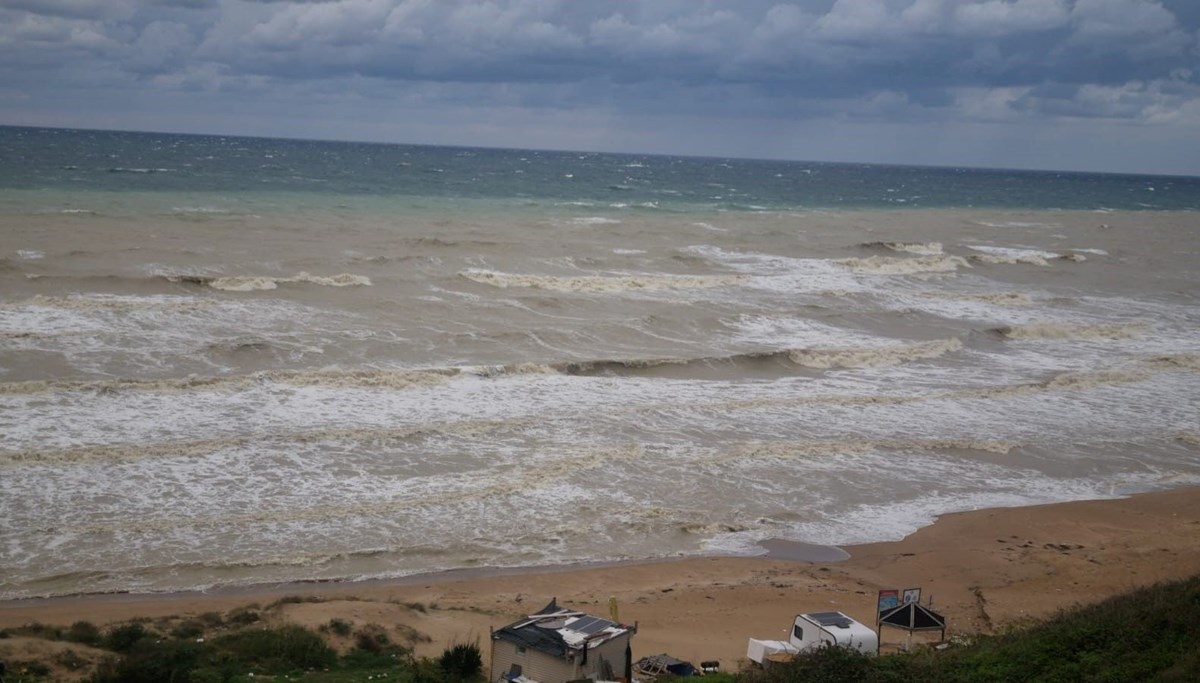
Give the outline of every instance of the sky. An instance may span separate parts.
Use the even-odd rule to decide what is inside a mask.
[[[1200,0],[335,0],[0,0],[0,124],[436,144],[886,163],[1200,175]]]

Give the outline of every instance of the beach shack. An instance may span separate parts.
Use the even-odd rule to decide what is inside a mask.
[[[544,608],[518,621],[492,632],[491,675],[493,681],[536,681],[540,683],[564,683],[586,679],[612,681],[625,676],[631,667],[631,638],[636,628],[558,606],[553,598]]]

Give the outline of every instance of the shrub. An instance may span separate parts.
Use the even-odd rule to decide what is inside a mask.
[[[48,640],[62,640],[64,635],[63,629],[61,627],[45,625],[38,622],[32,622],[11,630],[12,634],[45,639]]]
[[[89,621],[77,621],[71,625],[65,633],[64,638],[69,641],[90,645],[95,645],[101,642],[102,636],[100,629]]]
[[[102,645],[106,648],[121,653],[130,652],[139,641],[150,636],[150,632],[140,623],[135,622],[118,626],[110,630],[108,634],[102,639]]]
[[[325,627],[327,630],[339,636],[350,636],[352,629],[351,623],[339,618],[332,618]]]
[[[213,645],[218,649],[227,651],[241,661],[257,663],[264,673],[285,673],[298,669],[328,668],[336,663],[336,652],[331,648],[315,633],[299,626],[283,626],[278,628],[249,630],[225,635],[214,640]]]
[[[23,680],[22,676],[44,677],[48,676],[51,672],[49,667],[44,663],[36,661],[10,661],[8,667],[8,674],[20,676],[14,680]]]
[[[90,679],[90,683],[158,683],[189,680],[189,675],[208,651],[203,646],[185,641],[170,641],[156,642],[148,638],[143,638],[120,660],[105,660]]]
[[[260,621],[260,614],[253,608],[247,607],[233,610],[227,615],[227,621],[232,624],[240,626],[246,626]]]
[[[482,658],[480,649],[477,643],[466,644],[460,643],[445,649],[438,661],[439,666],[445,674],[448,680],[459,681],[465,681],[478,678],[482,671]]]
[[[355,635],[355,643],[357,649],[378,654],[391,644],[390,639],[386,631],[381,627],[377,625],[371,624],[358,631]]]
[[[71,671],[77,671],[84,668],[88,665],[88,661],[82,657],[72,649],[66,649],[54,656],[54,661],[58,664]]]
[[[179,639],[195,639],[204,635],[205,629],[204,625],[200,620],[190,619],[180,623],[173,628],[170,633],[172,637]]]
[[[776,665],[748,677],[748,683],[789,683],[793,681],[802,681],[814,683],[855,683],[881,680],[877,670],[872,667],[872,659],[857,650],[845,647],[826,645],[784,664]]]
[[[218,628],[225,625],[224,619],[220,613],[216,612],[207,612],[199,615],[198,620],[206,626],[210,628]]]

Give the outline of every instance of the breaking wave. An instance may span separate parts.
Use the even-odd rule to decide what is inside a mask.
[[[517,287],[543,289],[565,292],[602,292],[643,291],[721,287],[745,284],[750,280],[749,276],[737,274],[717,275],[634,275],[612,276],[576,276],[572,277],[514,274],[485,270],[472,269],[458,273],[463,277],[472,281],[501,288]]]
[[[858,273],[876,275],[901,275],[925,273],[941,273],[954,272],[961,267],[969,267],[967,261],[961,257],[940,255],[936,256],[923,256],[915,258],[873,256],[865,258],[852,258],[834,261]]]
[[[786,349],[697,358],[611,359],[560,362],[545,364],[524,364],[487,368],[488,376],[503,374],[557,373],[569,375],[631,375],[646,370],[668,366],[739,366],[763,363],[782,362],[813,369],[890,367],[914,360],[935,358],[963,348],[960,340],[949,339],[890,346],[838,349]]]
[[[877,241],[859,243],[859,247],[871,249],[886,249],[891,251],[909,253],[926,256],[935,256],[944,254],[943,244],[939,242],[917,243]]]
[[[217,290],[243,292],[277,289],[280,284],[303,283],[335,287],[360,286],[371,286],[371,281],[366,276],[344,273],[332,276],[315,276],[303,271],[290,277],[254,276],[227,276],[219,277],[197,276],[165,276],[171,281],[205,285]]]
[[[1034,249],[1015,248],[1009,247],[969,246],[969,248],[982,253],[973,254],[968,257],[971,261],[989,264],[1027,264],[1041,266],[1049,266],[1052,260],[1062,260],[1076,262],[1086,261],[1086,257],[1079,253],[1074,252],[1062,254]]]
[[[172,392],[198,389],[231,391],[271,382],[296,386],[360,387],[398,389],[435,386],[443,383],[460,371],[455,369],[405,370],[356,370],[323,369],[311,371],[266,371],[250,375],[176,378],[153,380],[118,379],[91,381],[68,381],[46,380],[0,383],[0,395],[6,395],[88,391],[100,393],[112,393],[124,391],[153,391]]]
[[[1153,365],[1166,368],[1200,371],[1200,354],[1178,354],[1174,355],[1158,356],[1149,359],[1148,362]]]
[[[852,438],[825,439],[810,441],[776,442],[755,442],[736,449],[723,458],[734,459],[765,457],[815,457],[844,454],[863,454],[878,450],[969,450],[1005,454],[1018,447],[1020,443],[991,439],[864,439]]]
[[[1013,306],[1024,306],[1033,304],[1033,299],[1027,294],[1023,292],[1006,292],[971,294],[947,292],[927,292],[922,295],[928,298],[947,299]]]
[[[865,406],[901,405],[940,400],[986,400],[1025,396],[1041,392],[1068,391],[1080,391],[1107,386],[1138,382],[1147,379],[1150,375],[1131,371],[1100,371],[1088,373],[1062,373],[1041,381],[935,392],[924,394],[834,394],[791,397],[738,399],[694,404],[689,407],[717,410],[752,410],[782,406],[815,405]],[[634,412],[654,411],[681,407],[671,404],[638,406]]]
[[[518,495],[584,474],[612,462],[640,458],[644,452],[638,444],[605,449],[580,449],[573,452],[566,450],[552,460],[545,460],[475,486],[451,489],[414,498],[385,499],[338,504],[317,505],[305,508],[273,509],[230,515],[220,515],[207,518],[200,517],[124,522],[119,525],[105,524],[80,525],[69,530],[87,533],[107,533],[115,530],[130,531],[162,530],[185,527],[220,525],[233,528],[266,522],[319,521],[372,516],[392,516],[407,510],[440,506],[449,506],[497,497]]]
[[[1043,339],[1048,340],[1089,339],[1127,339],[1139,336],[1150,330],[1150,326],[1143,323],[1135,323],[1125,324],[1119,323],[1088,325],[1073,325],[1054,323],[1032,323],[1023,325],[1005,326],[991,329],[990,331],[1008,339],[1021,340]]]
[[[17,451],[0,451],[0,464],[119,462],[165,458],[191,458],[202,457],[221,450],[252,447],[267,444],[308,443],[335,441],[369,442],[374,443],[401,441],[435,435],[446,435],[473,438],[497,429],[522,424],[519,420],[468,420],[466,421],[398,428],[380,427],[356,427],[328,428],[279,434],[235,436],[198,440],[144,444],[123,443],[82,446],[60,449],[28,449]]]
[[[215,302],[175,296],[113,296],[105,295],[73,296],[53,296],[37,295],[23,302],[0,305],[0,308],[11,308],[31,306],[79,311],[114,311],[119,312],[150,309],[182,311],[207,309],[213,307]]]
[[[788,352],[788,358],[798,365],[813,368],[855,368],[890,367],[909,361],[935,358],[962,349],[962,342],[956,338],[888,347],[853,349],[815,349],[793,350]]]

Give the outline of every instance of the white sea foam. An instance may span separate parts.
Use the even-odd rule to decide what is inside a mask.
[[[647,291],[679,289],[725,287],[745,284],[750,279],[745,276],[736,274],[720,275],[690,275],[636,274],[605,276],[559,276],[505,273],[496,271],[472,269],[458,273],[463,277],[473,281],[501,288],[519,287],[545,289],[566,292],[595,292],[612,293],[626,291]]]
[[[1034,302],[1029,293],[1021,292],[962,293],[958,292],[924,292],[922,296],[935,299],[944,299],[975,302],[1008,306],[1031,306]]]
[[[685,555],[723,547],[743,552],[764,536],[837,544],[902,534],[949,510],[1087,497],[1188,481],[1196,477],[1196,306],[1183,255],[1154,247],[1179,243],[1174,216],[1117,221],[1156,229],[1095,231],[1093,219],[1063,212],[1056,245],[1082,244],[1122,254],[1080,268],[1025,269],[1017,288],[1005,267],[921,271],[889,279],[830,260],[876,235],[910,236],[919,251],[882,246],[858,255],[894,257],[906,271],[930,244],[1013,239],[1030,231],[972,227],[975,214],[795,214],[610,212],[630,228],[619,246],[580,229],[546,255],[525,247],[587,209],[554,209],[544,200],[524,214],[448,211],[429,224],[426,203],[413,215],[353,215],[335,244],[295,237],[323,231],[327,216],[271,215],[235,263],[205,248],[229,228],[155,207],[146,223],[113,225],[172,237],[133,255],[96,249],[62,264],[48,237],[19,243],[55,255],[22,267],[11,250],[0,274],[16,285],[0,307],[0,362],[9,381],[0,385],[0,511],[7,596],[86,590],[162,590],[215,584],[367,576],[460,567]],[[348,251],[368,264],[376,286],[333,297],[313,284],[274,282],[289,297],[220,295],[209,285],[217,276],[339,272]],[[136,275],[139,261],[154,261],[188,287]],[[437,250],[437,260],[401,262],[411,251]],[[639,273],[601,269],[621,262],[638,264]],[[556,511],[553,515],[511,515],[512,509]],[[687,293],[632,294],[684,286]],[[23,270],[50,276],[27,282]]]
[[[1021,263],[1042,266],[1048,266],[1050,260],[1065,258],[1060,254],[1037,249],[1022,247],[1002,247],[982,245],[967,245],[970,249],[983,253],[970,256],[971,260],[992,264],[1017,264]]]
[[[960,340],[953,338],[904,345],[870,348],[834,349],[798,349],[789,351],[788,355],[791,360],[799,365],[814,368],[856,368],[889,367],[915,360],[936,358],[963,348]]]
[[[165,295],[145,296],[132,296],[94,294],[90,295],[54,296],[38,295],[21,303],[0,304],[0,308],[12,309],[26,307],[37,307],[89,312],[150,310],[160,310],[183,311],[209,309],[214,306],[214,302],[190,297]]]
[[[892,242],[880,241],[878,242],[867,242],[859,245],[865,247],[880,247],[889,249],[893,251],[909,253],[927,256],[933,256],[942,255],[944,252],[943,244],[939,242]]]
[[[619,224],[623,221],[617,219],[593,216],[591,217],[578,217],[571,219],[571,223],[577,225],[598,225]]]
[[[305,272],[301,272],[293,276],[287,277],[257,276],[230,276],[210,278],[205,283],[212,288],[226,291],[241,292],[276,289],[279,284],[294,283],[305,283],[333,287],[368,286],[372,284],[368,277],[360,275],[345,273],[332,276],[316,276]]]
[[[701,257],[715,264],[752,276],[747,284],[753,288],[782,293],[794,293],[801,292],[820,293],[827,292],[846,295],[865,291],[869,288],[838,262],[824,259],[803,259],[751,252],[731,251],[708,245],[689,246],[685,251]]]
[[[16,252],[18,258],[25,260],[40,260],[45,258],[45,252],[40,250],[28,249],[21,249]]]
[[[965,260],[957,256],[925,256],[914,258],[897,258],[873,256],[865,258],[855,258],[841,259],[836,262],[858,273],[874,275],[903,275],[929,273],[950,273],[968,265]]]
[[[997,332],[1008,339],[1021,340],[1041,339],[1047,340],[1090,339],[1128,339],[1140,336],[1152,329],[1146,323],[1104,323],[1087,325],[1083,324],[1068,324],[1052,322],[1042,322],[996,328]]]
[[[434,386],[442,383],[460,371],[454,369],[414,370],[346,370],[328,368],[308,371],[265,371],[250,375],[173,378],[157,380],[113,379],[86,381],[41,380],[0,383],[0,394],[31,394],[55,392],[97,392],[101,393],[129,391],[146,392],[172,392],[202,390],[235,391],[264,383],[274,383],[295,386],[353,387],[399,389]]]
[[[978,221],[978,224],[989,227],[1010,228],[1014,227],[1019,228],[1054,228],[1061,227],[1061,224],[1057,223],[1032,222],[1024,221],[1006,221],[1002,222],[990,221]]]

